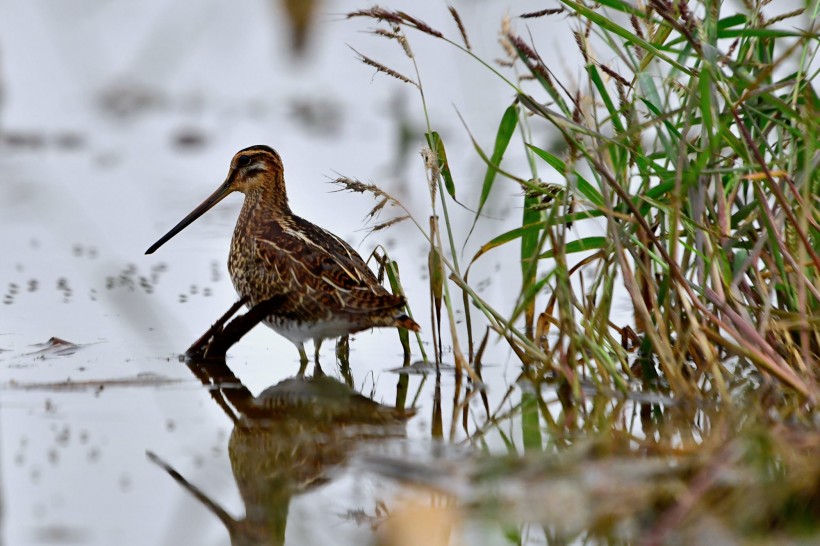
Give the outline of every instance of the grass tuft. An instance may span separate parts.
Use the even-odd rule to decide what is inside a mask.
[[[820,100],[815,87],[820,39],[816,20],[800,10],[770,15],[774,3],[750,0],[736,13],[728,3],[655,0],[644,3],[608,0],[595,3],[560,0],[561,7],[522,15],[537,37],[539,18],[557,14],[567,17],[582,58],[581,80],[560,77],[531,41],[518,36],[508,16],[501,23],[502,60],[490,63],[469,48],[462,22],[454,12],[460,35],[450,39],[403,12],[376,9],[353,13],[389,24],[394,35],[410,27],[460,51],[511,88],[515,99],[496,108],[502,113],[492,151],[467,130],[477,157],[487,168],[482,187],[474,193],[447,161],[446,143],[428,113],[416,57],[411,58],[427,129],[424,151],[430,207],[428,221],[410,217],[427,241],[435,361],[440,363],[442,343],[451,344],[456,365],[456,390],[450,436],[455,439],[456,421],[478,447],[490,432],[499,436],[510,454],[527,454],[502,471],[506,480],[522,474],[539,487],[524,492],[529,507],[549,504],[540,492],[558,486],[568,473],[605,472],[606,468],[633,472],[637,481],[612,482],[611,496],[592,489],[582,509],[595,516],[568,530],[553,511],[539,519],[547,543],[708,543],[717,531],[738,544],[753,538],[761,544],[819,536],[816,514],[819,496],[817,410],[820,384]],[[474,228],[499,179],[521,187],[521,222],[483,242],[467,261],[460,254],[472,232],[460,240],[447,210],[455,205],[475,209]],[[503,341],[520,361],[521,400],[515,403],[511,387],[498,409],[491,412],[484,397],[486,419],[469,428],[467,409],[475,393],[484,393],[480,362],[489,336]],[[471,266],[509,244],[519,251],[521,282],[501,311],[482,298],[470,277]],[[434,435],[441,439],[445,431],[437,388]],[[527,160],[514,165],[504,159],[519,145]],[[504,527],[511,541],[523,542],[524,529]],[[485,334],[478,352],[473,346],[474,329]],[[560,143],[546,148],[542,135],[549,132]],[[467,374],[467,395],[459,399],[462,374]],[[626,311],[615,298],[619,291],[629,297]],[[489,471],[475,473],[473,484],[486,479]],[[464,326],[455,326],[458,311],[465,312]],[[510,431],[514,418],[520,428],[518,439]],[[633,493],[634,506],[621,501]]]

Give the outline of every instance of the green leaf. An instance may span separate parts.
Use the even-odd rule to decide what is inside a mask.
[[[522,284],[525,288],[529,286],[535,281],[537,269],[537,261],[535,257],[538,247],[541,232],[529,230],[522,233],[520,252],[522,280]],[[531,197],[525,194],[522,221],[522,226],[531,225],[539,221],[541,214],[534,206],[539,200],[535,197]]]
[[[718,21],[717,28],[721,30],[736,26],[744,26],[748,21],[748,17],[743,14],[736,14],[723,18]]]
[[[515,103],[507,108],[502,117],[497,133],[493,152],[489,162],[482,186],[479,202],[474,220],[469,233],[467,237],[468,239],[474,228],[491,190],[500,166],[501,161],[510,141],[518,122],[518,108]]]
[[[702,125],[708,132],[710,138],[715,135],[715,131],[712,107],[712,73],[706,66],[701,72],[698,82],[699,86],[700,106],[702,117]]]
[[[598,0],[599,4],[609,7],[630,15],[635,15],[641,18],[646,18],[646,11],[636,8],[628,3],[621,0]]]
[[[727,29],[719,32],[717,37],[724,39],[735,38],[739,37],[744,38],[750,38],[754,37],[763,38],[801,38],[806,34],[801,31],[791,31],[771,29],[753,28],[740,28],[738,29]]]
[[[437,154],[439,167],[441,174],[444,179],[445,187],[449,195],[454,199],[456,199],[455,187],[448,161],[446,151],[442,140],[438,132],[434,131],[425,134],[429,147]]]
[[[525,452],[540,452],[542,449],[542,440],[537,400],[536,395],[533,393],[524,391],[521,395],[521,421],[523,445]]]
[[[511,105],[504,113],[498,129],[490,164],[485,175],[482,187],[478,210],[480,212],[488,197],[500,165],[503,155],[507,148],[518,121],[518,110],[517,105]]]
[[[604,248],[608,243],[608,237],[592,236],[581,239],[578,239],[567,243],[563,248],[564,254],[568,254]],[[539,259],[553,258],[555,254],[554,248],[543,253],[538,256]]]
[[[660,200],[675,188],[675,183],[674,179],[670,179],[670,180],[662,182],[650,188],[644,193],[642,197],[653,200]]]
[[[609,113],[614,128],[617,133],[623,133],[625,130],[620,118],[618,111],[613,102],[596,66],[592,64],[587,64],[587,70],[593,83],[596,87]]]

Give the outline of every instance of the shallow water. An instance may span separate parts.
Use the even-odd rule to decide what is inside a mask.
[[[241,198],[228,199],[151,257],[143,250],[220,184],[234,151],[256,143],[271,144],[284,156],[292,209],[347,239],[365,256],[382,244],[400,264],[406,290],[429,345],[425,244],[409,223],[365,237],[364,219],[373,202],[369,197],[336,192],[324,182],[337,172],[377,183],[400,198],[424,222],[428,200],[422,162],[416,156],[423,128],[401,124],[420,117],[418,99],[412,90],[359,64],[344,42],[387,63],[411,70],[399,47],[357,32],[370,25],[344,21],[340,13],[365,6],[350,1],[324,5],[307,52],[301,59],[291,55],[279,6],[250,3],[240,11],[222,4],[144,3],[139,7],[90,1],[65,8],[41,1],[6,5],[0,25],[0,82],[6,98],[0,113],[0,171],[4,192],[0,205],[0,458],[3,544],[227,544],[227,513],[236,524],[234,542],[254,537],[254,508],[245,484],[259,481],[242,469],[273,458],[267,446],[280,442],[267,424],[256,440],[238,441],[234,419],[178,355],[236,300],[225,267],[228,243]],[[416,411],[403,425],[360,429],[336,446],[320,432],[307,434],[326,443],[308,448],[322,461],[290,482],[286,537],[293,544],[360,544],[371,540],[386,512],[415,504],[420,490],[373,469],[390,461],[458,460],[463,454],[460,416],[452,417],[453,376],[445,371],[441,381],[443,443],[433,440],[435,380],[408,373],[407,405]],[[491,145],[499,113],[484,108],[511,93],[478,67],[458,62],[458,82],[446,78],[457,56],[418,36],[413,42],[426,73],[431,113],[465,179],[484,173],[451,106],[454,99],[475,134]],[[291,378],[298,368],[296,349],[286,341],[260,326],[229,353],[227,364],[252,397]],[[395,331],[361,332],[350,344],[354,389],[379,404],[395,405],[400,375],[389,371],[403,366],[402,353]],[[502,251],[476,266],[473,274],[488,299],[503,302],[509,291],[500,278],[517,276],[516,251]],[[484,362],[490,408],[496,408],[515,379],[518,367],[503,346],[492,342]],[[487,214],[496,220],[477,229],[465,256],[517,218],[518,189],[509,186]],[[463,16],[487,34],[474,43],[491,52],[503,7],[464,7]],[[224,510],[222,521],[156,463],[163,462]],[[500,528],[478,524],[463,531],[489,544],[502,541]],[[442,27],[452,24],[443,5],[413,12]],[[325,369],[338,378],[331,342],[322,350]],[[472,212],[455,210],[456,229],[469,230]],[[417,136],[408,152],[399,146],[402,129]],[[470,402],[471,412],[480,417],[484,407],[478,397]],[[289,423],[305,423],[299,405]],[[501,439],[488,435],[489,448],[502,447]]]

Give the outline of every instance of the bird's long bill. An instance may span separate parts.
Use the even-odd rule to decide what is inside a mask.
[[[216,191],[190,213],[167,233],[151,246],[144,254],[151,254],[185,228],[231,193],[230,180],[226,180]]]

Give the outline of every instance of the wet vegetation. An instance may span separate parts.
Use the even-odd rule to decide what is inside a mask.
[[[457,385],[448,436],[440,408],[433,416],[433,436],[455,440],[458,427],[483,454],[453,463],[376,465],[387,474],[445,494],[453,517],[427,521],[422,509],[418,526],[450,525],[465,518],[495,518],[511,543],[737,543],[776,544],[817,540],[820,535],[820,434],[817,413],[820,346],[820,101],[813,86],[817,72],[817,14],[802,10],[779,14],[769,2],[748,0],[739,11],[716,2],[606,0],[594,4],[564,0],[557,8],[521,15],[533,36],[544,18],[559,18],[572,27],[583,62],[583,81],[564,81],[527,35],[518,34],[512,20],[501,21],[501,42],[507,57],[494,61],[477,56],[470,47],[470,31],[454,8],[452,29],[435,29],[409,13],[376,7],[347,14],[372,21],[375,34],[402,47],[409,61],[403,66],[387,66],[367,51],[356,52],[363,63],[416,89],[427,128],[424,156],[431,205],[428,218],[408,217],[427,238],[434,349],[424,356],[440,364],[443,344],[452,347]],[[482,187],[475,191],[448,162],[447,145],[427,111],[422,76],[411,42],[430,37],[463,53],[463,63],[479,63],[509,86],[512,98],[501,119],[492,149],[473,139],[475,152],[487,166]],[[487,241],[466,261],[459,253],[468,240],[450,222],[455,207],[471,207],[479,224],[493,186],[503,180],[520,185],[521,224]],[[510,314],[484,301],[469,276],[471,267],[505,245],[519,247],[521,282]],[[522,363],[518,385],[496,410],[483,399],[481,356],[488,338],[502,338]],[[373,193],[382,206],[402,203],[375,186],[342,177],[336,182],[352,191]],[[616,323],[613,298],[620,286],[628,293],[632,317]],[[522,166],[503,161],[512,146],[522,146],[528,162]],[[488,447],[488,434],[503,438],[505,454]],[[465,325],[456,325],[459,308],[465,313]]]

